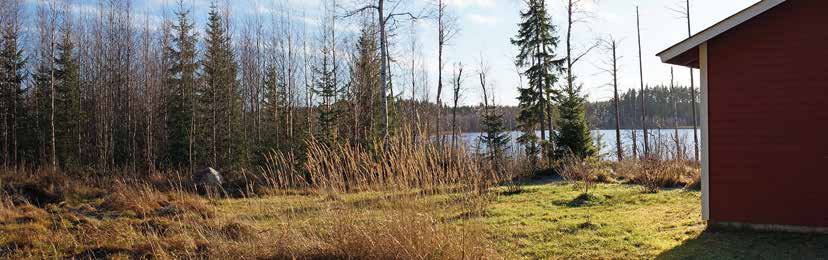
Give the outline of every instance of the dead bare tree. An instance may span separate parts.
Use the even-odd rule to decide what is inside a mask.
[[[619,102],[620,100],[618,88],[619,62],[621,58],[618,54],[618,48],[619,42],[610,35],[608,38],[603,40],[604,50],[610,53],[611,57],[608,61],[605,61],[606,68],[601,69],[606,73],[608,73],[612,78],[612,84],[614,96],[613,101],[615,112],[616,134],[616,152],[618,161],[622,161],[624,158],[624,153],[622,145],[621,132],[620,109]]]
[[[437,134],[441,137],[438,139],[442,142],[442,136],[440,132],[441,128],[441,119],[440,119],[443,106],[442,99],[441,100],[443,85],[443,80],[442,75],[444,63],[443,55],[445,47],[457,33],[457,23],[455,19],[448,14],[447,9],[448,7],[444,0],[437,0],[437,7],[438,45],[438,68],[437,97],[436,95],[437,108],[435,124]]]
[[[452,79],[453,95],[452,120],[451,126],[452,128],[452,147],[456,149],[457,143],[457,138],[458,134],[457,121],[456,119],[459,100],[461,97],[462,86],[463,76],[463,67],[462,62],[458,62],[455,66],[455,71]]]

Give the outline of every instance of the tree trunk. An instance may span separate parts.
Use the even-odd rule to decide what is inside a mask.
[[[389,136],[389,114],[387,90],[387,62],[388,52],[386,38],[387,40],[386,24],[387,20],[384,13],[384,4],[385,0],[378,0],[378,4],[377,9],[380,28],[381,61],[380,86],[380,94],[382,99],[383,113],[383,123],[382,121],[383,128],[384,142],[387,144]]]
[[[618,72],[617,61],[618,61],[617,52],[617,46],[615,40],[612,40],[611,45],[612,57],[612,74],[613,80],[614,102],[615,112],[616,134],[616,147],[617,157],[619,162],[624,160],[624,152],[622,147],[621,130],[620,112],[619,103],[618,80],[617,74]]]

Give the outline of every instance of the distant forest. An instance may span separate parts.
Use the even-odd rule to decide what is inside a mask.
[[[682,128],[692,128],[693,122],[691,91],[689,87],[676,87],[671,91],[670,86],[657,86],[646,91],[646,100],[647,126],[651,128],[673,128],[675,124],[674,118],[677,118],[678,126]],[[641,98],[640,91],[632,89],[620,94],[620,113],[622,128],[628,129],[632,128],[641,129]],[[607,129],[615,129],[615,110],[613,100],[605,101],[588,103],[587,114],[592,128]],[[696,91],[697,101],[699,92]]]
[[[690,87],[675,87],[672,93],[669,86],[657,86],[646,90],[647,118],[647,127],[652,128],[673,128],[675,111],[677,107],[677,120],[679,128],[693,128]],[[640,90],[632,89],[620,94],[620,105],[622,129],[641,128],[641,100]],[[613,99],[605,101],[587,103],[587,116],[591,128],[604,129],[615,129],[615,113]],[[458,107],[457,118],[458,127],[464,132],[480,132],[481,127],[479,121],[478,113],[479,107]],[[504,115],[504,122],[507,129],[515,130],[515,118],[518,112],[518,107],[500,107]],[[451,115],[451,108],[446,108],[445,114]],[[699,93],[697,88],[697,101]]]

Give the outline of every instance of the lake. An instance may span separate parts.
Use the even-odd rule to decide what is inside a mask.
[[[659,154],[664,157],[673,157],[675,153],[676,147],[673,137],[675,134],[675,129],[649,129],[651,151],[655,154]],[[616,159],[616,130],[592,130],[593,138],[597,146],[601,148],[601,156],[607,159]],[[621,140],[623,148],[628,157],[632,153],[633,133],[635,133],[639,154],[643,149],[644,143],[642,130],[635,130],[625,129],[621,131]],[[693,158],[693,129],[678,129],[679,142],[684,152],[685,158]],[[461,134],[461,139],[466,145],[467,149],[474,151],[478,149],[485,150],[486,146],[479,141],[479,137],[484,133],[474,132]],[[510,153],[522,152],[522,147],[516,143],[517,138],[523,133],[518,131],[509,132],[511,138],[511,142],[508,149]],[[697,132],[701,143],[701,133],[699,129]],[[535,133],[540,137],[540,130]]]

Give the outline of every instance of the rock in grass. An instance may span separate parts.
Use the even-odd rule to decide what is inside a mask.
[[[210,167],[208,167],[198,171],[194,173],[194,179],[197,185],[201,186],[210,187],[220,187],[223,183],[223,179],[220,173],[216,170]]]

